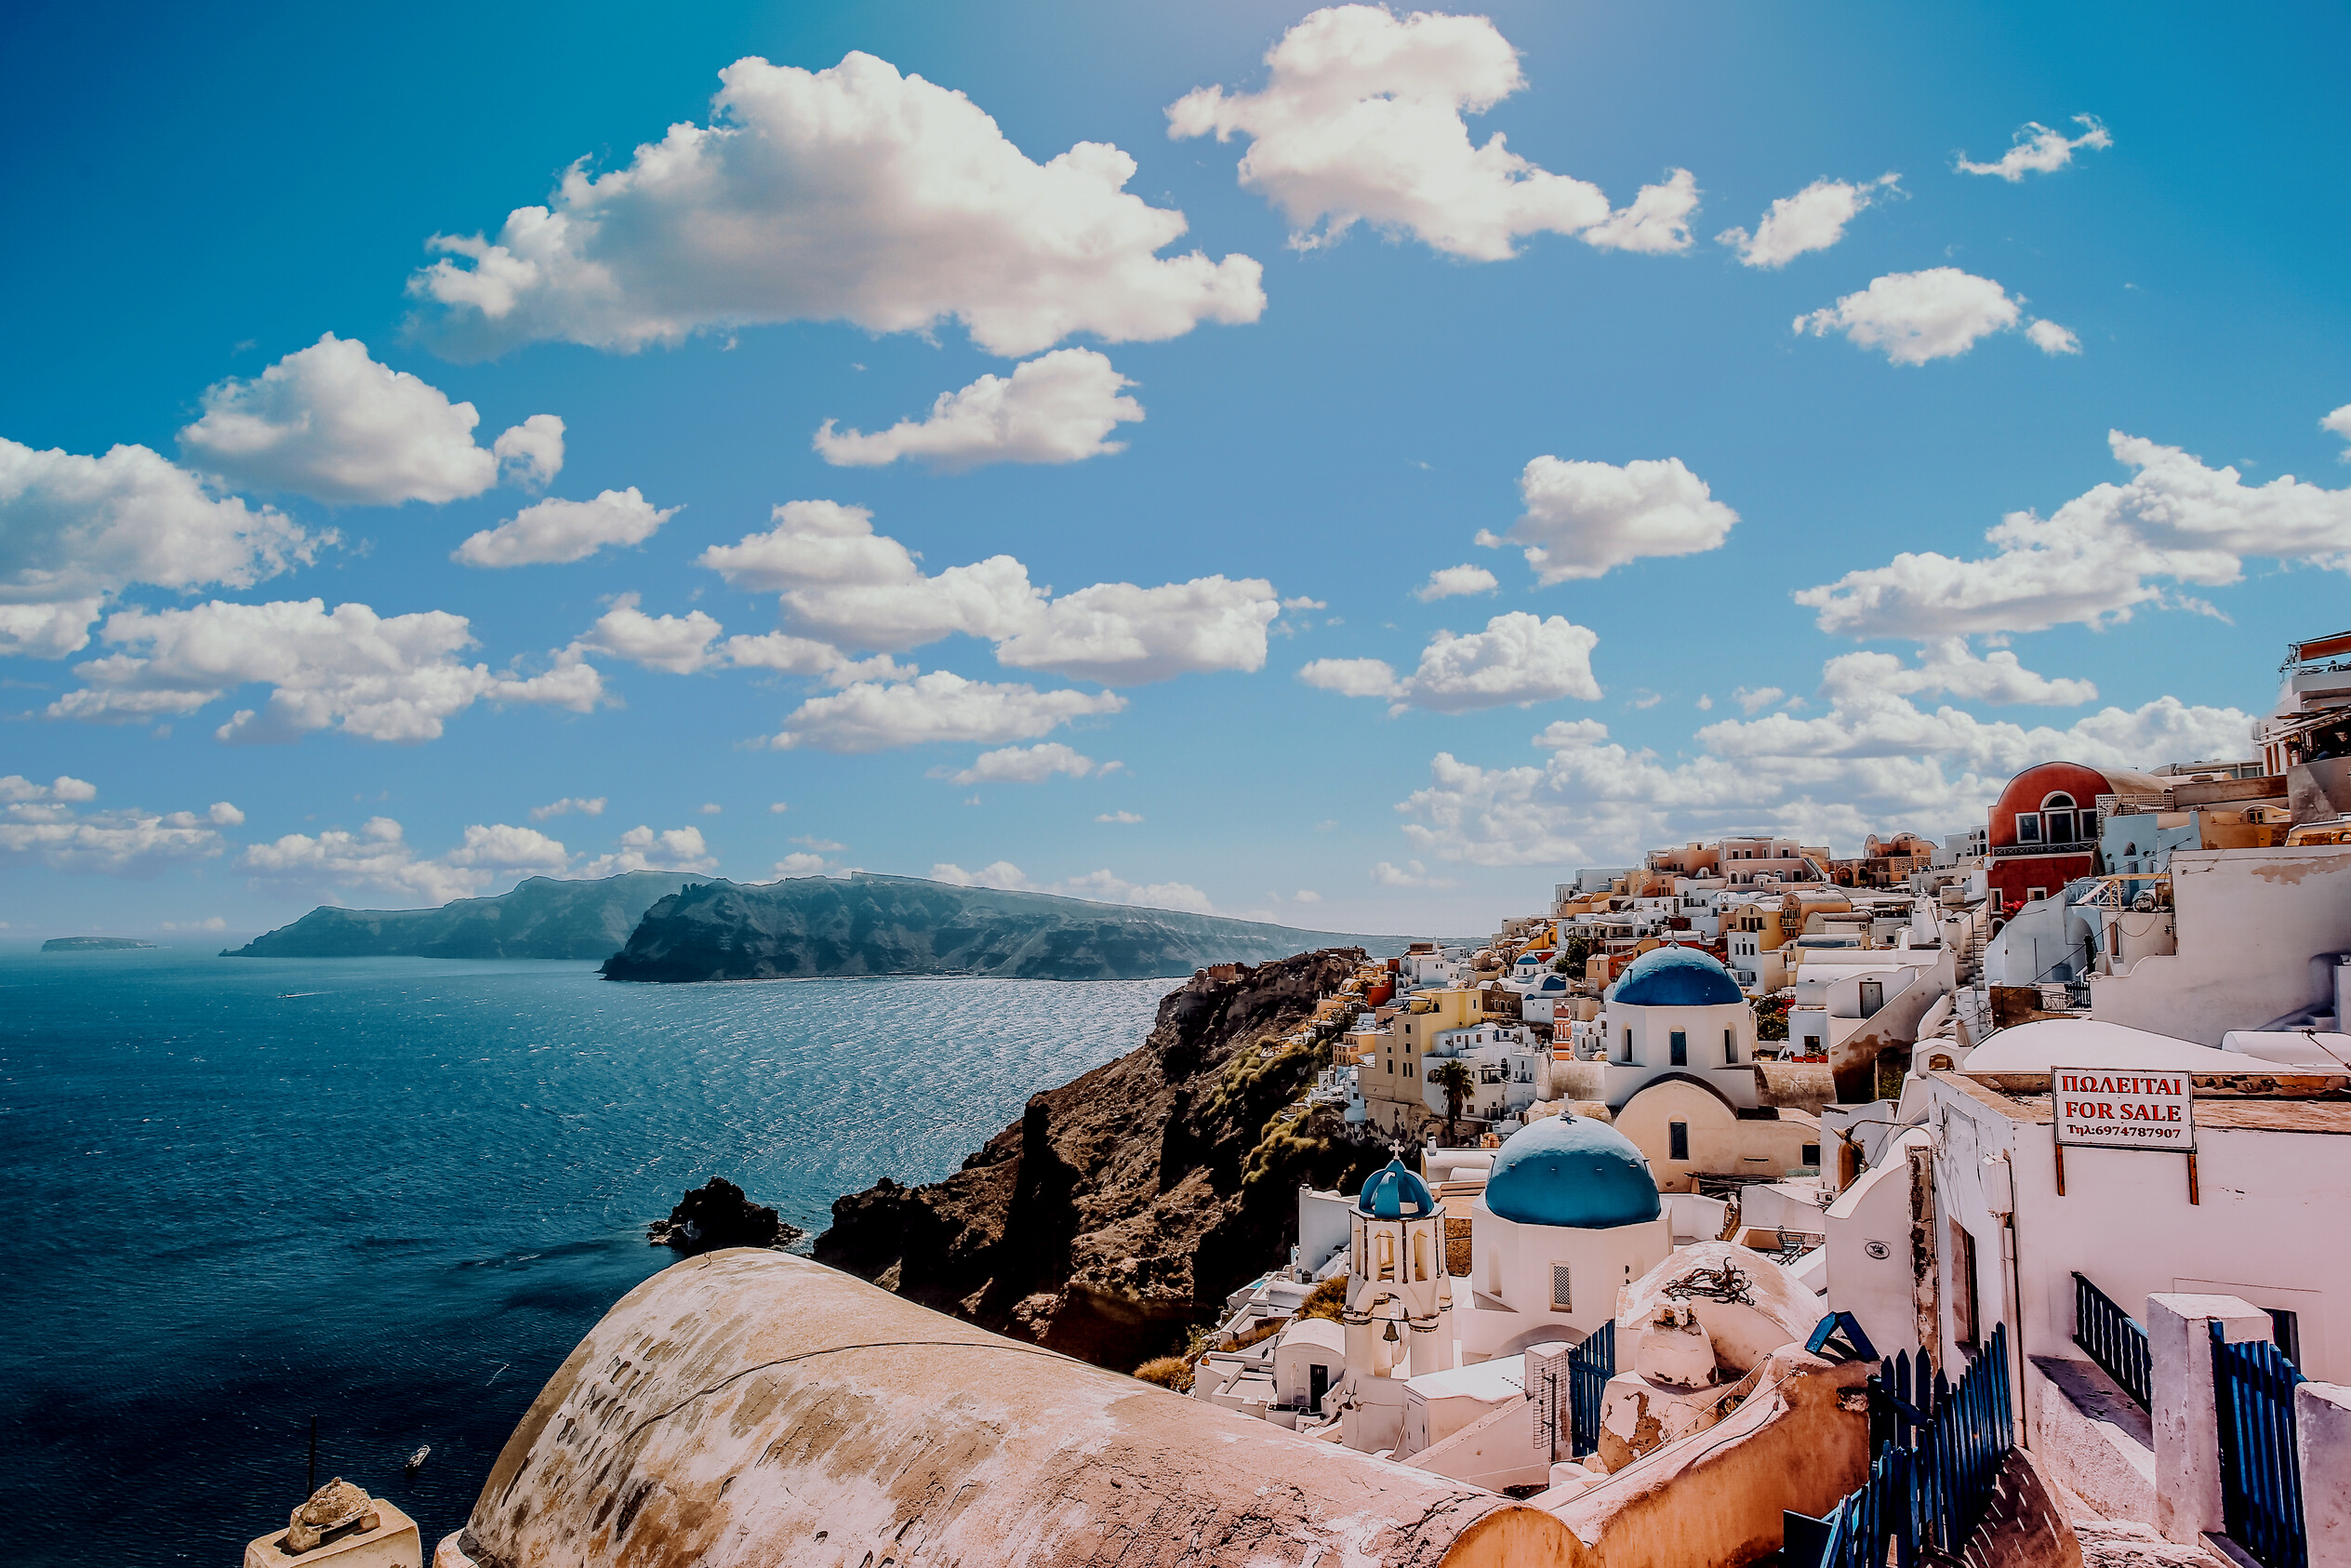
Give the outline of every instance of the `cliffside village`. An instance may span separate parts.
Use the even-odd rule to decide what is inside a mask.
[[[2045,760],[2010,778],[1978,827],[1933,842],[1897,831],[1848,858],[1764,831],[1653,849],[1636,865],[1583,869],[1486,941],[1365,963],[1284,1040],[1332,1052],[1306,1096],[1382,1147],[1359,1191],[1298,1189],[1296,1243],[1189,1354],[1142,1370],[1173,1393],[995,1335],[797,1257],[724,1252],[665,1271],[616,1308],[544,1392],[436,1567],[619,1559],[632,1520],[673,1561],[1557,1563],[1614,1568],[1969,1562],[2351,1568],[2351,633],[2292,646],[2281,694],[2241,759],[2158,761],[2143,773]]]
[[[1639,865],[1586,869],[1475,950],[1428,943],[1364,968],[1321,1009],[1348,1018],[1343,1050],[1310,1092],[1394,1143],[1398,1158],[1354,1196],[1302,1189],[1294,1258],[1229,1301],[1231,1315],[1193,1374],[1192,1397],[1555,1511],[1593,1544],[1639,1499],[1681,1491],[1691,1505],[1666,1561],[1743,1561],[1752,1518],[1710,1535],[1725,1487],[1701,1478],[1716,1463],[1821,1476],[1801,1514],[1825,1514],[1861,1481],[1868,1447],[1839,1448],[1800,1390],[1813,1380],[1850,1392],[1895,1355],[1956,1376],[2000,1347],[2013,1439],[2073,1540],[2116,1560],[2351,1563],[2351,1256],[2337,1244],[2351,1185],[2351,634],[2294,645],[2281,696],[2244,759],[2177,761],[2130,773],[2051,759],[2015,774],[1977,828],[1931,843],[1908,832],[1871,837],[1854,858],[1760,831],[1651,850]],[[2265,1464],[2280,1501],[2261,1544],[2220,1428],[2251,1419],[2215,1380],[2213,1343],[2263,1342],[2287,1393]]]

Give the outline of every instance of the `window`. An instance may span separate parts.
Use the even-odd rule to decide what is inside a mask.
[[[1413,1248],[1413,1280],[1425,1282],[1428,1277],[1426,1230],[1415,1232]]]
[[[1670,1066],[1686,1066],[1688,1061],[1687,1032],[1680,1030],[1670,1031],[1669,1042],[1669,1051]]]
[[[2052,810],[2044,813],[2046,841],[2052,844],[2072,843],[2075,838],[2075,813],[2065,810]]]
[[[2294,1310],[2271,1309],[2265,1310],[2272,1321],[2274,1341],[2286,1357],[2298,1364],[2301,1358],[2298,1327],[2298,1315]]]
[[[1668,1125],[1668,1158],[1677,1161],[1686,1161],[1690,1159],[1689,1150],[1688,1124],[1681,1122],[1670,1122]]]
[[[2045,887],[2031,887],[2026,890],[2026,897],[2028,901],[2038,901],[2047,899],[2050,891]]]
[[[1725,1065],[1736,1065],[1739,1060],[1735,1032],[1734,1029],[1726,1028],[1723,1037]]]
[[[1555,1264],[1551,1265],[1551,1303],[1553,1309],[1561,1311],[1573,1311],[1571,1270],[1569,1264]]]
[[[1820,1147],[1817,1143],[1802,1144],[1800,1151],[1800,1161],[1802,1164],[1817,1169],[1820,1162]]]
[[[1950,1226],[1953,1245],[1950,1259],[1953,1280],[1952,1328],[1954,1342],[1972,1352],[1979,1342],[1979,1306],[1977,1287],[1975,1242],[1972,1234],[1953,1220]]]
[[[1623,1060],[1627,1063],[1633,1061],[1633,1030],[1628,1027],[1623,1030]]]
[[[1385,1232],[1379,1236],[1378,1254],[1378,1280],[1390,1280],[1395,1277],[1394,1239],[1392,1235]]]
[[[2015,838],[2019,844],[2041,843],[2041,818],[2038,813],[2018,813],[2015,817]]]

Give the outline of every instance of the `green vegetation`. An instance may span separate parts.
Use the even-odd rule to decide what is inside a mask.
[[[1442,1062],[1428,1073],[1428,1081],[1443,1090],[1445,1096],[1445,1141],[1448,1148],[1457,1146],[1457,1124],[1461,1111],[1475,1081],[1467,1063],[1456,1058]]]
[[[1194,1384],[1194,1362],[1182,1356],[1170,1355],[1154,1358],[1136,1368],[1134,1375],[1139,1380],[1164,1388],[1179,1393],[1189,1393]]]
[[[1758,997],[1751,1003],[1756,1020],[1756,1036],[1759,1041],[1785,1041],[1788,1038],[1787,1017],[1789,999],[1785,997]]]
[[[1305,1298],[1295,1316],[1296,1320],[1317,1319],[1340,1320],[1345,1308],[1349,1277],[1343,1274],[1318,1282]]]
[[[1576,979],[1584,977],[1593,945],[1590,934],[1577,927],[1569,932],[1561,947],[1561,953],[1550,967],[1556,972]]]

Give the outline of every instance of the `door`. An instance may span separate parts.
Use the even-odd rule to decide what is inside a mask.
[[[1875,1013],[1882,1008],[1884,1002],[1884,989],[1882,981],[1875,979],[1863,979],[1859,985],[1859,1002],[1860,1015],[1865,1018],[1874,1017]]]
[[[1325,1364],[1309,1364],[1309,1409],[1316,1414],[1321,1414],[1322,1402],[1330,1383],[1329,1369]]]

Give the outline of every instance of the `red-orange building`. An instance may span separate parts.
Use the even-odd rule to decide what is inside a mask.
[[[2097,769],[2068,762],[2049,762],[2029,767],[2010,779],[1989,814],[1987,885],[1996,909],[2012,910],[2029,900],[2054,895],[2072,880],[2092,874],[2097,834],[2096,797],[2106,794],[2161,791],[2162,781],[2133,772]]]

